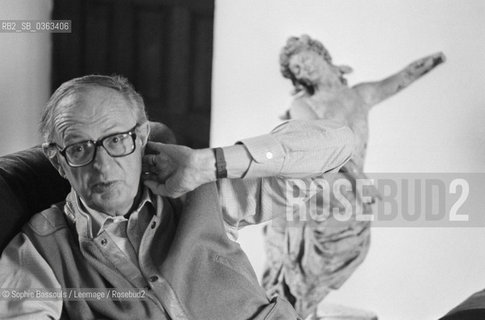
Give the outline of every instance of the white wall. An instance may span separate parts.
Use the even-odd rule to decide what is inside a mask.
[[[49,33],[0,33],[0,156],[30,147],[41,141],[38,131],[38,125],[39,117],[42,107],[48,99],[50,91],[50,62],[51,42]],[[0,20],[45,20],[50,18],[52,6],[52,0],[0,0]]]
[[[216,145],[230,144],[240,138],[267,132],[278,123],[277,115],[287,108],[290,98],[291,83],[279,76],[278,53],[288,36],[306,33],[324,42],[337,64],[350,64],[355,72],[348,77],[351,84],[367,80],[378,80],[402,68],[414,59],[441,50],[447,55],[447,62],[396,96],[384,102],[373,110],[370,117],[370,142],[366,168],[367,172],[485,172],[485,7],[483,0],[345,0],[218,0],[216,4],[216,15],[211,144]],[[331,294],[327,300],[374,310],[383,319],[436,319],[473,292],[485,288],[485,233],[484,229],[390,228],[374,228],[370,254],[363,265],[339,291]],[[244,230],[241,241],[259,275],[265,262],[259,227]]]

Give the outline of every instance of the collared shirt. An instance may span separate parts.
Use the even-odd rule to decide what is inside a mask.
[[[353,134],[349,129],[337,123],[323,120],[289,121],[279,126],[270,134],[241,141],[251,156],[252,160],[244,179],[223,179],[218,181],[219,196],[227,232],[232,239],[237,239],[237,230],[247,225],[258,223],[271,219],[274,214],[284,214],[286,207],[287,187],[286,178],[301,178],[304,182],[328,172],[337,171],[350,157],[353,147]],[[116,265],[121,265],[126,276],[137,274],[139,269],[137,255],[141,237],[148,224],[159,219],[163,208],[163,202],[159,196],[152,196],[146,189],[142,195],[140,204],[128,219],[121,217],[109,217],[101,213],[93,211],[82,204],[74,193],[69,194],[67,201],[75,204],[79,208],[70,213],[66,212],[67,216],[76,220],[76,230],[79,237],[88,237],[105,244],[105,253],[111,261],[116,261]],[[52,270],[23,233],[19,233],[10,243],[3,252],[0,261],[0,288],[14,288],[18,290],[32,288],[61,288]],[[62,309],[62,301],[33,301],[28,299],[17,301],[6,299],[0,299],[0,319],[59,319]],[[309,184],[304,183],[300,194],[306,199],[310,198]]]
[[[138,205],[135,210],[131,212],[128,218],[124,216],[111,216],[88,207],[83,200],[79,198],[74,194],[68,196],[73,203],[74,201],[78,210],[74,211],[76,221],[84,220],[84,223],[76,223],[76,230],[78,235],[93,238],[93,234],[96,238],[102,237],[109,238],[114,244],[134,265],[138,265],[138,254],[142,236],[149,222],[155,213],[158,217],[163,209],[163,203],[162,201],[155,211],[155,207],[157,202],[156,198],[147,188],[143,188],[142,195]]]

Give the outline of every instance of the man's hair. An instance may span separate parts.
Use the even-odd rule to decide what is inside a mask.
[[[145,109],[145,105],[143,99],[140,94],[135,91],[133,87],[126,78],[118,75],[109,76],[101,75],[89,75],[76,78],[63,83],[52,95],[48,101],[41,115],[40,127],[40,131],[43,137],[46,142],[52,142],[55,131],[55,125],[54,120],[58,113],[63,112],[58,108],[71,106],[75,103],[75,99],[70,105],[60,104],[64,98],[77,94],[86,88],[99,87],[104,87],[113,89],[120,93],[132,106],[136,113],[137,119],[137,123],[141,124],[148,121]]]
[[[280,69],[282,76],[291,80],[295,88],[295,93],[305,90],[311,94],[313,94],[314,90],[313,84],[296,79],[289,67],[290,58],[294,55],[306,50],[312,51],[321,56],[328,64],[333,65],[332,58],[328,51],[320,41],[313,39],[305,34],[298,37],[293,36],[288,38],[285,46],[281,49],[279,57]],[[342,83],[346,84],[346,80],[342,77],[341,78]]]

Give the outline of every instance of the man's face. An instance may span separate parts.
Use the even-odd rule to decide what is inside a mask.
[[[123,215],[128,213],[137,194],[140,180],[142,151],[148,134],[146,126],[142,126],[140,130],[136,130],[137,137],[135,142],[136,148],[134,152],[124,157],[111,157],[103,147],[97,147],[96,155],[93,161],[85,166],[74,168],[70,167],[62,155],[57,155],[59,163],[58,168],[60,173],[66,177],[76,192],[90,208],[112,215]],[[63,99],[70,99],[69,106],[65,108],[61,106],[59,114],[55,117],[55,140],[62,148],[72,144],[87,140],[96,140],[112,134],[128,131],[134,127],[137,122],[136,113],[125,98],[115,90],[103,87],[90,87],[74,95],[69,96]]]

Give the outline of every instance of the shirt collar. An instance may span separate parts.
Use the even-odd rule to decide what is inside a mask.
[[[135,210],[124,216],[111,216],[88,207],[72,188],[66,199],[65,212],[67,216],[76,226],[79,235],[83,235],[93,239],[93,235],[97,234],[104,229],[105,224],[109,221],[128,220],[130,215],[141,210],[145,205],[150,204],[155,208],[154,212],[158,217],[161,213],[163,204],[160,197],[153,194],[147,187],[143,187],[142,194],[138,205]]]

